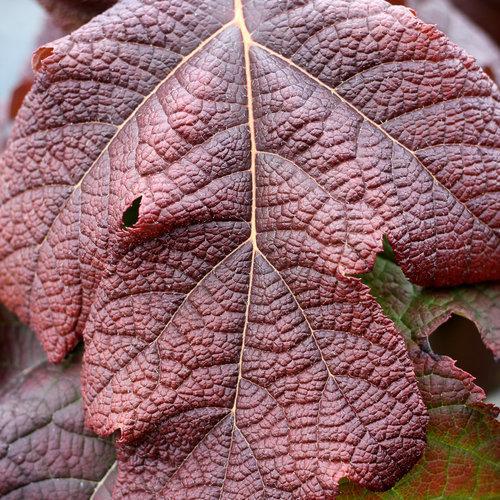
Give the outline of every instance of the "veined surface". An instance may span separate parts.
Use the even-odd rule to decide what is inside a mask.
[[[21,112],[1,166],[0,297],[34,326],[53,361],[62,358],[83,333],[86,346],[83,383],[89,425],[100,434],[121,431],[119,492],[166,496],[182,491],[186,498],[328,498],[336,494],[338,480],[344,476],[379,490],[392,484],[419,458],[424,446],[426,414],[402,340],[362,282],[353,275],[370,270],[386,234],[406,275],[420,284],[444,285],[498,278],[498,91],[472,60],[432,27],[422,23],[408,11],[378,0],[294,1],[164,1],[125,0],[63,40],[38,51],[36,85]],[[132,227],[123,227],[123,213],[140,197],[138,220]]]

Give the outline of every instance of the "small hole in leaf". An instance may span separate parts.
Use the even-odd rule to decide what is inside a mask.
[[[134,226],[138,222],[139,216],[139,211],[142,199],[142,196],[137,197],[129,207],[124,211],[122,219],[124,228],[128,228]]]
[[[476,378],[475,383],[484,389],[488,396],[491,396],[500,389],[500,364],[495,362],[493,354],[486,348],[474,323],[470,320],[454,315],[437,329],[430,337],[430,342],[432,349],[435,353],[448,356],[456,361],[456,365]]]

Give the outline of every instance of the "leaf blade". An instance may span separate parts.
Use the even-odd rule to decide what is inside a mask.
[[[82,500],[89,497],[114,460],[114,448],[112,442],[101,439],[84,429],[83,421],[84,417],[79,385],[80,363],[77,355],[63,366],[49,365],[33,334],[2,308],[0,310],[0,335],[3,347],[2,354],[7,354],[10,365],[8,383],[2,378],[2,390],[0,394],[0,441],[1,445],[0,466],[2,473],[0,492],[5,498],[16,499],[31,497],[77,498]],[[33,346],[29,353],[19,347]]]
[[[70,38],[78,43],[90,36],[115,65],[126,57],[128,63],[98,89],[123,106],[95,110],[95,122],[71,125],[86,143],[98,140],[81,131],[108,122],[114,127],[101,130],[90,168],[78,170],[81,181],[38,186],[43,206],[49,207],[56,227],[45,240],[46,219],[34,240],[47,243],[37,250],[28,245],[32,234],[8,226],[1,248],[16,247],[20,254],[0,266],[1,294],[29,318],[56,359],[61,358],[83,331],[86,347],[84,386],[88,424],[102,435],[121,431],[122,463],[139,461],[153,478],[163,468],[170,473],[144,486],[124,464],[118,480],[121,488],[162,491],[181,487],[195,495],[214,486],[200,465],[215,445],[211,469],[221,495],[237,496],[236,478],[242,476],[249,495],[263,492],[316,496],[336,494],[338,480],[345,475],[377,490],[389,486],[413,464],[423,449],[426,416],[401,338],[359,279],[350,276],[371,269],[386,233],[395,244],[396,256],[415,281],[437,284],[474,281],[497,275],[498,236],[483,225],[491,223],[485,201],[491,194],[470,198],[450,196],[452,187],[430,170],[443,171],[442,157],[433,156],[433,168],[415,154],[419,138],[407,126],[402,134],[345,95],[356,80],[347,62],[331,59],[347,83],[340,90],[314,74],[326,48],[319,36],[351,26],[351,43],[368,25],[370,37],[390,36],[374,50],[361,52],[370,64],[378,57],[400,57],[391,48],[401,34],[412,53],[443,46],[450,51],[459,50],[406,12],[377,1],[295,3],[247,1],[221,6],[211,2],[176,2],[173,8],[137,1],[121,2]],[[176,415],[214,410],[225,415],[211,429],[185,439],[166,433],[183,448],[178,454],[153,431],[158,426],[169,430]],[[295,61],[286,44],[295,44],[298,19],[321,49],[310,59]],[[184,29],[169,31],[158,12],[173,24],[199,7],[211,12],[192,23],[203,33],[212,30],[201,42]],[[174,65],[167,49],[154,43],[156,35],[165,43],[165,32],[173,33],[172,47],[196,46],[194,57]],[[130,62],[144,50],[155,70],[175,69],[165,81],[149,77],[143,63],[135,73]],[[63,58],[61,53],[41,52],[38,63],[43,72],[51,65],[59,77],[68,69]],[[19,165],[20,145],[13,141],[4,158],[9,189],[13,189],[11,174]],[[470,134],[489,141],[491,122],[479,98],[473,111],[480,114],[480,125]],[[485,88],[484,75],[462,57],[468,78]],[[124,228],[123,215],[136,199],[141,201],[133,224]],[[432,79],[434,70],[429,60],[422,75],[415,68],[407,79]],[[257,18],[275,27],[268,42],[257,27]],[[308,396],[305,419],[290,399]],[[140,21],[131,31],[123,30],[122,14]],[[443,109],[452,102],[444,84],[439,91]],[[296,357],[272,348],[290,343]],[[457,220],[464,222],[465,232],[454,242]],[[436,39],[410,40],[414,33],[437,35]],[[341,429],[342,443],[332,441],[332,427]],[[199,473],[193,486],[186,483],[189,469]],[[19,255],[37,269],[20,270]],[[24,115],[19,118],[19,129],[34,127]],[[183,478],[175,477],[179,453],[189,461],[180,460]],[[387,36],[389,21],[405,25]],[[148,446],[135,451],[132,442],[145,438]],[[235,450],[247,456],[248,470],[237,459]],[[253,280],[268,284],[253,294]],[[130,4],[153,19],[130,13]],[[153,91],[147,99],[139,92],[144,85]],[[280,459],[288,445],[291,463]],[[250,402],[257,404],[258,413],[247,412]],[[429,127],[442,136],[438,121]],[[312,372],[325,382],[319,389]],[[55,81],[56,96],[65,87]],[[480,166],[489,175],[489,160]],[[14,201],[5,211],[10,218]],[[454,267],[444,265],[452,256]],[[356,15],[349,16],[351,2]]]

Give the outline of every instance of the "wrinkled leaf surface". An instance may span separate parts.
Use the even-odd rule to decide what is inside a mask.
[[[474,384],[474,378],[457,367],[452,359],[432,353],[429,349],[428,335],[452,312],[468,312],[490,345],[498,345],[500,330],[496,321],[499,312],[498,285],[482,285],[474,287],[463,287],[439,292],[424,289],[410,284],[396,264],[384,258],[379,258],[372,272],[363,277],[387,313],[404,334],[415,368],[419,387],[429,411],[430,419],[427,436],[428,443],[423,456],[414,469],[388,491],[382,494],[375,494],[352,484],[343,484],[340,498],[411,498],[416,497],[425,499],[448,498],[496,498],[500,489],[500,425],[497,419],[499,410],[492,405],[484,403],[484,391]],[[484,296],[489,298],[485,307]]]
[[[120,431],[123,446],[119,478],[122,490],[151,495],[274,497],[324,498],[336,494],[338,480],[346,476],[375,490],[390,486],[416,462],[424,447],[426,415],[402,339],[357,274],[370,271],[386,234],[405,273],[416,283],[439,286],[473,282],[500,277],[499,220],[496,167],[499,157],[499,92],[469,56],[407,10],[379,0],[292,1],[230,0],[165,1],[124,0],[69,36],[39,49],[33,59],[38,78],[19,115],[0,167],[0,297],[36,330],[51,360],[59,360],[84,336],[86,346],[83,379],[88,424],[101,435]]]
[[[72,499],[85,500],[101,488],[100,482],[114,462],[114,447],[111,441],[101,439],[84,428],[84,417],[80,389],[80,362],[77,356],[59,366],[49,364],[34,335],[0,305],[0,341],[2,346],[0,361],[0,495],[3,499],[10,500],[31,498],[63,500]]]

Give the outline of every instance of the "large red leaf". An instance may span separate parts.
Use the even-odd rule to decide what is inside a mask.
[[[165,1],[125,0],[66,38],[40,48],[33,60],[39,75],[18,119],[1,166],[0,296],[36,329],[52,360],[61,359],[83,333],[86,341],[84,388],[89,426],[104,435],[120,430],[122,444],[141,437],[150,481],[141,483],[152,493],[182,492],[184,496],[260,496],[323,498],[333,495],[342,476],[379,490],[392,484],[418,459],[424,446],[425,413],[402,340],[362,282],[351,275],[370,270],[386,234],[406,274],[420,284],[444,285],[499,277],[497,173],[499,108],[498,90],[467,55],[405,9],[379,1],[236,1]],[[147,450],[162,450],[151,458]]]

